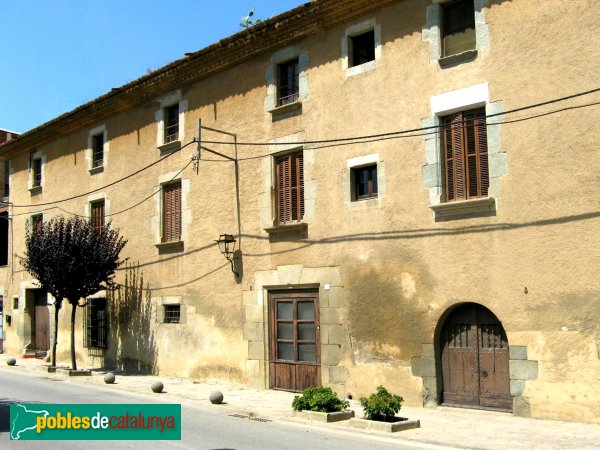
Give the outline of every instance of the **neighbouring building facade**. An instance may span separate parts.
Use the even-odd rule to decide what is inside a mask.
[[[50,348],[52,300],[19,265],[26,227],[60,214],[86,216],[101,226],[110,220],[129,241],[124,251],[130,265],[118,272],[119,291],[97,293],[77,317],[78,358],[82,366],[139,370],[203,380],[224,380],[266,389],[300,390],[309,385],[328,385],[341,395],[365,396],[381,383],[413,405],[445,404],[503,409],[526,416],[600,422],[600,165],[598,109],[600,78],[600,10],[590,0],[456,0],[316,0],[220,41],[126,85],[45,124],[0,147],[10,166],[10,254],[0,272],[0,292],[5,302],[6,352],[41,354]],[[68,362],[69,313],[62,312],[58,359]],[[235,240],[226,260],[215,240],[230,234]],[[197,172],[191,158],[200,154]]]

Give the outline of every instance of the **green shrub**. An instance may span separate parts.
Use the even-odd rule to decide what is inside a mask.
[[[338,398],[336,394],[328,387],[307,387],[301,396],[295,396],[292,405],[293,409],[299,411],[304,410],[322,412],[332,412],[341,411],[347,409],[349,405],[349,402]]]
[[[377,389],[376,393],[371,394],[369,397],[363,397],[359,399],[364,412],[365,418],[377,421],[390,421],[400,409],[403,401],[402,397],[389,393],[383,385],[380,385]]]

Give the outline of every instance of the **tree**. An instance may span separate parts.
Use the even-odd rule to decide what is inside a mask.
[[[86,306],[79,302],[101,290],[113,287],[115,270],[126,261],[119,259],[119,254],[127,242],[110,224],[103,227],[97,227],[90,221],[77,217],[65,219],[61,215],[33,228],[29,226],[26,231],[26,244],[25,257],[20,261],[24,268],[36,279],[41,287],[53,295],[56,300],[55,307],[55,320],[54,341],[52,349],[52,364],[56,366],[56,351],[58,332],[58,313],[65,298],[71,305],[71,357],[73,370],[77,370],[75,352],[75,326],[76,310],[78,306]]]

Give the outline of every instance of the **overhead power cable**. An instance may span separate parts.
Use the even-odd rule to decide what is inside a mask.
[[[146,197],[140,201],[126,208],[116,212],[104,215],[106,217],[112,217],[123,213],[131,210],[142,204],[163,190],[164,183],[156,190]],[[49,209],[58,209],[63,212],[70,215],[79,217],[90,220],[91,216],[81,215],[71,212],[59,206],[55,206]],[[164,184],[167,184],[174,180],[192,164],[193,160],[190,160],[185,166]]]
[[[439,129],[440,125],[416,128],[369,135],[318,140],[303,141],[295,142],[245,142],[211,141],[202,139],[202,144],[234,145],[241,146],[273,146],[286,145],[284,146],[296,145],[323,144],[344,142],[358,140],[370,139],[413,133],[421,131]],[[485,119],[500,116],[501,116],[560,102],[580,97],[594,93],[599,92],[600,88],[597,88],[586,91],[525,106],[502,112],[486,115]]]
[[[11,203],[9,204],[15,208],[22,208],[36,206],[43,206],[52,205],[64,202],[83,197],[107,188],[113,186],[134,176],[165,160],[174,154],[179,152],[172,152],[140,169],[106,185],[100,187],[84,193],[79,194],[66,198],[59,200],[48,202],[40,203],[33,205],[32,204],[26,205],[19,205]],[[197,141],[195,139],[180,147],[180,151],[181,150]]]

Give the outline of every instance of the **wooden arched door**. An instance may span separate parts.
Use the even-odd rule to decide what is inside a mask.
[[[456,307],[445,320],[440,337],[441,360],[443,379],[443,403],[465,406],[475,406],[512,409],[512,399],[510,393],[508,342],[502,325],[493,313],[479,304],[469,303]]]

